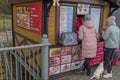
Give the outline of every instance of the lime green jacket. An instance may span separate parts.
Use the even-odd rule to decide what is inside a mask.
[[[104,30],[102,33],[102,36],[105,42],[105,47],[108,48],[119,48],[120,38],[120,29],[114,24],[112,24],[108,26],[105,32]]]

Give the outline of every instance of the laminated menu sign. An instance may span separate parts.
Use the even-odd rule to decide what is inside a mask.
[[[51,48],[50,51],[50,57],[54,57],[62,55],[61,54],[61,48]]]
[[[80,46],[73,46],[72,49],[72,61],[74,62],[75,61],[79,61],[80,59],[80,55],[81,51]]]
[[[71,55],[67,55],[65,56],[61,56],[61,64],[70,63],[71,61]]]
[[[73,7],[69,6],[60,6],[60,26],[59,30],[60,34],[63,32],[72,32],[73,22]]]
[[[61,49],[60,47],[56,48],[50,48],[49,57],[49,75],[54,75],[60,73],[60,63],[61,65],[60,61]]]
[[[50,67],[49,70],[49,75],[52,75],[60,73],[60,66],[52,66],[54,67]]]
[[[42,4],[29,4],[31,5],[27,5],[17,6],[16,9],[16,20],[17,26],[28,30],[32,32],[40,34],[41,33],[42,19]]]
[[[66,72],[72,70],[78,69],[82,66],[83,62],[83,60],[80,60],[80,53],[81,49],[80,51],[80,45],[75,45],[77,46],[69,46],[55,47],[50,48],[49,57],[49,75],[53,75]]]
[[[91,8],[91,12],[90,10],[91,16],[92,17],[96,30],[97,34],[99,30],[100,20],[100,15],[101,11],[100,8]]]
[[[73,62],[72,64],[72,68],[71,66],[72,70],[73,70],[81,68],[80,67],[80,61],[76,61],[78,62]]]
[[[55,58],[50,58],[49,61],[49,65],[51,66],[55,66],[60,64],[60,57],[53,57]]]
[[[61,72],[71,71],[70,70],[70,64],[63,64],[65,65],[61,65]]]
[[[68,47],[62,47],[61,52],[61,64],[70,63],[71,61],[71,46],[66,46]]]
[[[62,47],[61,50],[61,55],[70,55],[71,53],[71,46],[66,46],[68,47]]]

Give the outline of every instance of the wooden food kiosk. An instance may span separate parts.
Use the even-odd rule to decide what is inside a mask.
[[[50,10],[48,25],[48,34],[49,40],[53,45],[54,46],[50,47],[49,66],[49,75],[53,75],[57,74],[62,73],[73,70],[78,69],[81,67],[84,61],[84,60],[81,56],[81,44],[68,46],[60,46],[58,45],[61,33],[64,32],[75,32],[76,26],[76,19],[78,16],[81,20],[81,22],[82,24],[85,14],[91,14],[93,20],[96,28],[96,32],[101,34],[101,30],[102,28],[106,28],[106,20],[109,14],[109,4],[105,4],[104,0],[95,0],[97,1],[91,0],[84,0],[86,1],[78,0],[60,0],[60,5],[58,6],[52,6]],[[101,63],[99,62],[103,60],[103,47],[104,43],[100,41],[98,41],[97,56],[96,58],[91,59],[90,64],[91,66]],[[55,40],[52,36],[51,39],[49,36],[52,35],[53,35],[54,32]],[[52,12],[53,14],[54,10],[56,15],[54,15],[55,18],[53,18]],[[56,26],[53,26],[53,22],[54,24]],[[53,29],[54,29],[55,27],[55,30],[50,30]],[[54,19],[56,20],[54,21],[53,19]],[[100,36],[101,38],[101,35]]]
[[[109,14],[109,3],[107,3],[103,0],[59,0],[59,6],[57,5],[53,6],[53,0],[16,0],[9,0],[9,1],[12,5],[12,9],[13,15],[12,13],[13,23],[13,30],[12,28],[13,34],[13,45],[16,46],[26,45],[33,44],[37,44],[41,42],[41,39],[43,34],[47,34],[48,36],[49,43],[53,44],[51,45],[49,51],[49,74],[50,76],[53,75],[69,71],[74,70],[80,68],[84,60],[80,57],[81,49],[80,44],[76,45],[64,46],[59,45],[59,39],[62,32],[74,32],[74,31],[76,27],[76,17],[79,16],[80,16],[81,20],[82,23],[83,21],[85,13],[86,14],[91,14],[92,17],[94,21],[97,33],[101,34],[101,32],[102,28],[106,28],[106,20]],[[92,61],[91,59],[91,65],[93,65],[98,64],[101,59],[103,58],[102,53],[103,55],[103,42],[98,42],[98,53],[99,53],[96,59],[98,59],[98,61],[94,62],[94,58]],[[41,60],[41,57],[36,57],[36,61]],[[34,50],[33,53],[35,52]]]

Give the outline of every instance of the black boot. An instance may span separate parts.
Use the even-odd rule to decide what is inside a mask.
[[[87,69],[87,73],[86,73],[89,77],[91,74],[91,69]]]
[[[85,75],[86,65],[84,63],[82,69],[80,72],[81,75]]]
[[[91,69],[90,65],[89,61],[90,63],[90,58],[87,58],[86,61],[86,67],[87,73],[85,73],[89,76],[91,73]]]

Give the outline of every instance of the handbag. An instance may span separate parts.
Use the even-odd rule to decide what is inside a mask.
[[[78,43],[77,40],[77,34],[74,32],[62,32],[60,38],[59,42],[61,42],[59,43],[65,46],[70,45],[76,45]]]

